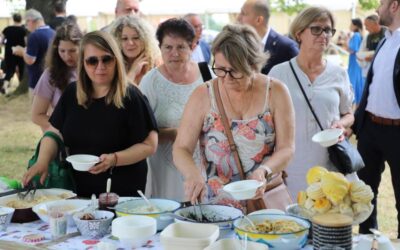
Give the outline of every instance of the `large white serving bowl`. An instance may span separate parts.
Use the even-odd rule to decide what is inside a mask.
[[[119,203],[115,207],[115,211],[118,217],[130,215],[144,215],[149,216],[157,220],[157,231],[163,230],[163,229],[174,221],[174,217],[170,215],[175,211],[181,206],[179,202],[172,200],[165,199],[151,198],[150,201],[159,211],[143,211],[143,208],[148,207],[147,203],[142,199],[134,199]]]
[[[87,171],[97,163],[101,160],[100,159],[98,156],[86,154],[75,154],[77,155],[72,155],[67,157],[66,160],[71,163],[74,169],[78,171]]]
[[[88,207],[91,201],[90,200],[76,199],[71,199],[67,200],[60,200],[52,201],[41,203],[32,207],[33,212],[35,212],[41,220],[49,224],[48,208],[55,206],[59,208],[61,212],[63,212],[66,214],[68,225],[71,226],[75,225],[73,218],[73,214],[81,211]]]
[[[157,228],[157,220],[148,216],[136,215],[130,215],[126,216],[115,218],[112,223],[112,235],[118,238],[123,245],[128,249],[136,248],[141,246],[154,235],[156,234]]]
[[[11,219],[14,213],[15,209],[10,207],[0,206],[0,231],[5,231],[10,223],[11,221]]]
[[[160,240],[161,244],[165,250],[202,250],[206,247],[213,243],[218,238],[219,234],[219,229],[217,225],[207,224],[200,224],[178,223],[173,223],[167,227],[161,232],[160,236]]]
[[[251,230],[247,229],[247,227],[249,224],[247,220],[243,218],[240,218],[234,221],[235,232],[239,239],[243,239],[247,236],[248,240],[260,243],[267,245],[272,249],[276,249],[295,250],[300,249],[306,245],[309,232],[309,229],[311,225],[308,221],[301,218],[290,215],[274,214],[260,214],[256,215],[249,215],[248,217],[254,224],[258,224],[265,223],[266,220],[271,221],[286,220],[290,221],[294,221],[301,225],[304,228],[296,232],[286,233],[269,233],[255,232]]]
[[[337,143],[339,139],[339,137],[343,134],[343,130],[336,128],[332,128],[334,129],[326,129],[317,133],[312,137],[312,141],[313,141],[320,144],[321,146],[325,147],[329,147]]]
[[[236,181],[228,184],[224,186],[223,190],[229,193],[234,199],[239,200],[246,200],[254,198],[254,197],[256,193],[257,189],[263,185],[263,182],[260,182],[256,180],[242,180],[240,181]]]

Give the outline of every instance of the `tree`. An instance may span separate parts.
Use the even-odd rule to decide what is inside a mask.
[[[271,0],[271,6],[272,10],[278,12],[282,12],[286,13],[290,16],[301,11],[303,9],[309,5],[305,3],[304,4],[304,0]]]
[[[376,9],[379,5],[379,0],[358,0],[358,2],[360,5],[361,9],[365,10],[369,10]]]

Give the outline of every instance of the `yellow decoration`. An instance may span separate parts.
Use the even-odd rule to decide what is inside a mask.
[[[310,185],[313,183],[318,182],[321,180],[322,175],[325,175],[323,174],[328,173],[328,170],[325,168],[321,166],[315,166],[311,168],[310,168],[307,173],[306,178],[307,184]]]

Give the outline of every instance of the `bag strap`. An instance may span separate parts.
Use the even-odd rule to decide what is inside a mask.
[[[212,78],[207,62],[199,62],[198,65],[200,72],[202,76],[204,82],[206,82],[212,79]]]
[[[321,130],[321,131],[324,130],[310,102],[304,90],[296,73],[290,60],[289,63],[289,64],[293,73],[300,88],[307,103],[309,108],[311,111],[317,123]]]
[[[214,90],[216,103],[220,114],[222,123],[224,128],[225,134],[227,137],[230,149],[233,154],[235,162],[237,166],[240,176],[241,179],[244,180],[246,179],[244,173],[243,167],[241,163],[236,144],[235,144],[231,129],[228,121],[226,113],[224,108],[219,90],[218,84],[219,80],[215,80],[217,81],[212,83],[213,89]]]
[[[67,157],[66,156],[65,148],[64,143],[60,137],[55,133],[51,131],[46,131],[42,137],[42,139],[41,140],[46,137],[52,138],[57,144],[58,146],[58,152],[61,152],[63,158]],[[39,145],[40,147],[40,144]]]

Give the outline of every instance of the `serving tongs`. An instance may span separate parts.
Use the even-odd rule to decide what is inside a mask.
[[[22,189],[18,190],[18,191],[17,195],[20,200],[25,200],[27,198],[28,203],[29,202],[34,200],[34,198],[37,188],[36,183],[32,182],[29,182],[27,186]],[[23,192],[26,190],[26,191],[24,194]],[[29,194],[29,198],[28,196]]]
[[[371,250],[378,250],[378,248],[379,244],[378,239],[381,235],[381,232],[376,229],[372,228],[368,229],[373,233],[374,237],[373,235],[373,240],[371,246]]]

